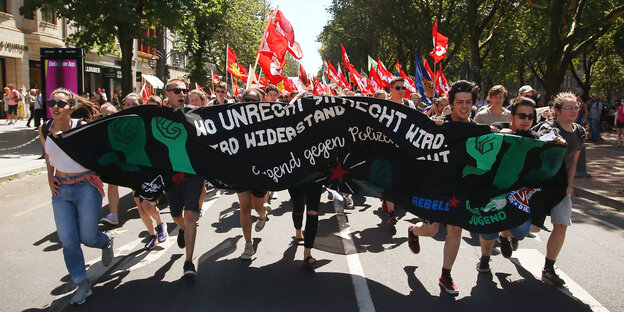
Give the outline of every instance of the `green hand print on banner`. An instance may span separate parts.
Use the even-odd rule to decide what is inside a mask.
[[[108,153],[101,156],[98,160],[99,165],[115,164],[119,167],[125,171],[132,171],[136,172],[140,171],[140,168],[136,165],[125,162],[120,161],[116,154],[117,153],[113,151]]]
[[[481,175],[489,171],[496,160],[496,157],[501,147],[503,140],[502,135],[490,134],[471,138],[466,141],[466,152],[477,161],[477,167],[469,166],[464,167],[463,172],[464,177],[470,174]]]
[[[542,165],[540,169],[533,170],[529,172],[525,175],[525,179],[530,182],[535,183],[540,183],[553,176],[554,176],[561,166],[563,161],[564,155],[566,150],[564,146],[559,147],[561,148],[554,148],[548,149],[542,152],[540,156],[541,162]]]
[[[499,152],[503,142],[507,143],[510,145],[502,157],[493,182],[493,185],[499,188],[508,188],[518,181],[519,176],[523,169],[527,153],[532,149],[544,146],[547,142],[512,135],[491,134],[468,139],[466,143],[467,153],[477,161],[477,167],[469,166],[464,167],[463,174],[464,177],[470,174],[481,175],[489,171],[496,160],[496,157]],[[551,149],[544,150],[540,156],[542,160],[542,168],[530,172],[527,176],[527,181],[538,183],[543,181],[549,177],[554,175],[561,163],[562,149]]]
[[[125,158],[125,162],[149,167],[153,167],[145,151],[146,137],[145,126],[142,118],[137,116],[125,116],[123,117],[114,119],[107,127],[109,141],[113,149],[124,153]]]
[[[546,142],[534,140],[512,135],[504,135],[504,142],[511,144],[509,148],[504,154],[495,178],[493,184],[500,188],[506,188],[514,184],[518,179],[519,175],[523,168],[526,155],[530,150],[545,145]]]
[[[174,171],[196,174],[196,173],[191,164],[186,149],[187,132],[182,124],[162,117],[154,117],[151,122],[153,136],[159,141],[167,146],[169,153],[170,162]]]

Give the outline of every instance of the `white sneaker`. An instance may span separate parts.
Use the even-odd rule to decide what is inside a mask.
[[[268,213],[269,212],[265,213],[265,218],[263,219],[258,219],[258,221],[256,221],[255,230],[256,232],[260,232],[265,226],[267,220],[268,222]]]
[[[348,209],[353,209],[354,207],[354,203],[351,194],[346,194],[344,195],[345,199],[345,207]]]
[[[91,286],[88,280],[85,280],[84,282],[79,285],[70,302],[73,305],[79,305],[83,304],[86,300],[86,298],[92,294]]]
[[[252,256],[255,252],[252,242],[246,242],[244,251],[243,252],[240,257],[240,259],[245,260],[250,260]]]
[[[100,222],[105,223],[112,225],[117,225],[119,224],[118,219],[118,217],[116,213],[110,213],[105,217],[103,217],[100,221]]]
[[[263,205],[265,208],[267,216],[269,214],[271,214],[272,210],[271,206],[269,205],[271,204],[265,203]]]

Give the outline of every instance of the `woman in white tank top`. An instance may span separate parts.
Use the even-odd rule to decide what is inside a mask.
[[[101,180],[93,173],[76,162],[60,149],[50,137],[79,126],[80,121],[76,119],[71,119],[71,114],[74,110],[76,103],[76,96],[70,91],[62,87],[53,91],[47,104],[53,119],[39,127],[40,138],[44,147],[49,183],[52,195],[52,205],[58,236],[62,244],[65,263],[72,279],[78,288],[71,300],[74,305],[82,304],[91,293],[91,287],[87,277],[81,243],[87,246],[102,249],[102,262],[106,267],[113,261],[113,239],[108,235],[98,231],[98,223],[101,210],[102,198]]]

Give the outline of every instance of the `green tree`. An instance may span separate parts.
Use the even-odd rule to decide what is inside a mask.
[[[624,4],[614,0],[596,0],[592,1],[580,0],[551,0],[545,5],[532,0],[525,1],[536,16],[540,17],[546,25],[548,30],[548,38],[544,43],[545,51],[543,77],[546,93],[544,98],[548,100],[558,92],[570,63],[579,53],[588,47],[594,45],[597,39],[604,35],[621,15],[624,14]]]
[[[223,27],[226,13],[228,9],[227,4],[225,0],[190,0],[188,14],[186,14],[177,32],[183,37],[183,49],[189,58],[186,68],[189,73],[188,77],[191,82],[195,82],[201,85],[206,85],[211,81],[208,76],[209,72],[206,66],[213,58],[211,51],[212,44],[219,44],[215,37]]]
[[[68,41],[86,49],[97,48],[100,53],[110,53],[117,49],[115,39],[117,39],[122,57],[122,93],[127,94],[133,91],[132,86],[133,79],[132,74],[133,40],[140,38],[146,29],[156,26],[175,28],[181,23],[181,18],[185,15],[184,8],[188,7],[187,0],[167,1],[145,0],[127,0],[105,1],[87,0],[83,1],[61,0],[24,0],[24,4],[20,9],[20,13],[26,17],[33,16],[34,11],[38,8],[56,11],[58,16],[67,18],[76,31],[67,37]]]

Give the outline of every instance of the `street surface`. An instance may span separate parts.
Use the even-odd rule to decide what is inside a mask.
[[[622,240],[624,236],[624,214],[578,197],[574,199],[573,225],[569,230],[564,247],[557,262],[560,275],[567,281],[567,287],[557,289],[542,283],[540,279],[548,233],[543,231],[520,242],[520,247],[509,261],[500,255],[497,246],[491,261],[492,275],[477,273],[475,266],[480,256],[478,236],[464,231],[462,244],[452,274],[461,292],[456,298],[448,295],[438,286],[445,235],[443,231],[433,238],[421,238],[422,252],[418,255],[412,254],[407,245],[407,226],[417,221],[417,217],[400,211],[397,227],[388,226],[379,199],[355,198],[355,210],[345,210],[345,215],[337,215],[324,194],[319,213],[319,229],[313,254],[320,264],[314,271],[303,264],[303,247],[291,244],[294,234],[288,192],[279,191],[277,200],[272,201],[273,213],[262,233],[252,232],[256,253],[251,262],[238,259],[244,248],[236,194],[231,192],[211,191],[206,198],[203,215],[199,222],[194,262],[199,273],[195,281],[181,277],[185,252],[176,245],[177,226],[172,222],[168,207],[161,207],[161,214],[168,226],[170,238],[151,251],[142,250],[147,233],[127,188],[120,188],[120,227],[100,227],[114,235],[116,258],[111,266],[103,267],[100,262],[101,250],[83,247],[94,294],[81,306],[72,308],[69,304],[74,288],[65,268],[60,243],[56,235],[45,171],[0,184],[0,241],[3,251],[0,255],[0,311],[344,311],[624,311],[624,304],[618,278],[624,275]],[[105,200],[102,217],[109,211]]]

